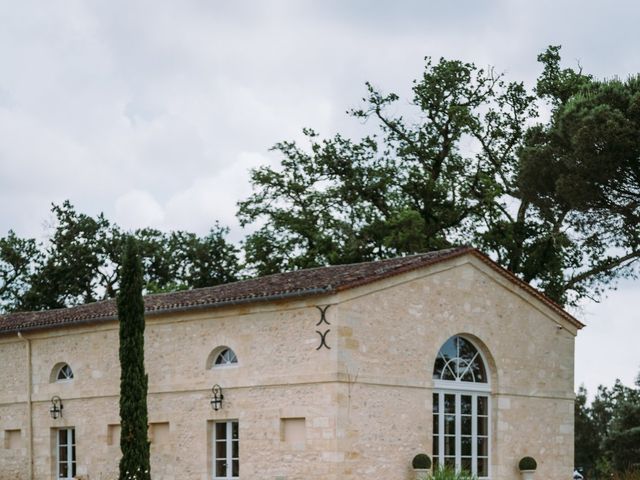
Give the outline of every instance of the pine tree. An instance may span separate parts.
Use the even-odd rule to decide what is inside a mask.
[[[119,466],[119,480],[131,479],[144,480],[150,479],[149,441],[147,435],[148,414],[147,409],[147,399],[148,379],[144,365],[144,304],[142,294],[143,275],[141,262],[136,241],[131,237],[126,240],[123,262],[121,269],[121,283],[117,301],[120,335],[119,356],[121,369],[120,398],[121,437],[120,444],[122,455]]]

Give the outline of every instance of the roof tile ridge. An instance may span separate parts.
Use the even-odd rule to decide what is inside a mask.
[[[46,314],[50,314],[54,315],[63,312],[72,312],[95,307],[96,306],[109,303],[114,303],[116,299],[114,298],[107,298],[85,303],[64,307],[60,307],[42,310],[27,310],[13,311],[4,313],[0,313],[0,321],[4,318],[9,318],[15,316],[46,316]]]

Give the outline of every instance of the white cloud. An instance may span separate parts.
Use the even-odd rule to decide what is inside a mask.
[[[154,198],[150,193],[144,191],[132,190],[116,198],[115,206],[115,215],[114,219],[117,224],[128,230],[135,230],[136,228],[151,227],[158,227],[162,226],[165,215],[162,207]]]
[[[235,216],[237,201],[250,195],[249,170],[258,166],[268,164],[269,160],[266,156],[255,153],[241,152],[235,160],[231,162],[215,175],[196,179],[189,188],[173,195],[166,204],[166,226],[205,234],[213,225],[217,219],[223,225],[231,227],[231,239],[238,242],[243,236]]]
[[[638,281],[625,281],[601,303],[584,302],[582,318],[588,327],[579,332],[576,343],[576,386],[584,383],[590,393],[594,394],[599,384],[611,386],[616,378],[620,379],[625,385],[632,386],[640,371],[640,353],[637,346],[640,330],[640,311],[638,307],[638,298],[640,298],[640,286]]]
[[[150,192],[133,189],[116,198],[114,219],[120,226],[131,230],[141,227],[152,227],[164,230],[180,229],[205,235],[218,220],[223,226],[231,227],[231,240],[237,242],[242,239],[244,233],[240,227],[235,216],[237,201],[247,197],[251,192],[249,177],[250,169],[271,163],[269,158],[257,153],[241,152],[235,159],[213,175],[196,178],[184,189],[175,191],[165,202],[159,202]]]

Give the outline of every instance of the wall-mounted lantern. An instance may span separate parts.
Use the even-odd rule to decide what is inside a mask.
[[[51,399],[51,406],[49,410],[50,415],[53,420],[57,419],[62,416],[63,405],[62,402],[61,398],[58,396],[53,396]]]
[[[221,387],[216,383],[212,388],[212,393],[210,401],[211,406],[214,411],[218,411],[222,406],[222,402],[224,398]]]

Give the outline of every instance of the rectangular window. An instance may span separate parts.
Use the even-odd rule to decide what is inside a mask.
[[[57,479],[71,480],[76,474],[76,454],[75,449],[76,445],[74,428],[63,428],[56,431],[56,447]]]
[[[213,426],[213,437],[212,441],[213,455],[213,478],[216,480],[227,480],[239,478],[239,442],[238,421],[224,421],[220,422],[215,422]]]
[[[489,475],[489,396],[470,392],[438,392],[433,394],[433,463],[435,471],[442,466],[453,468],[474,474],[480,479],[487,479]]]

